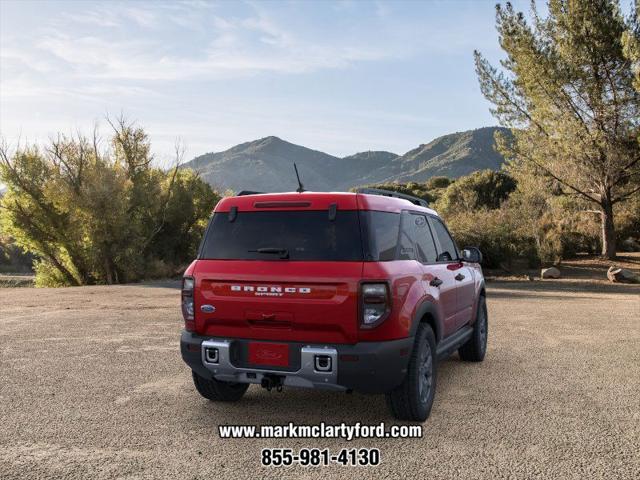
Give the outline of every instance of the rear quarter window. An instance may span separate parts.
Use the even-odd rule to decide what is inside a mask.
[[[367,260],[374,261],[390,261],[395,260],[398,251],[399,233],[401,215],[398,213],[374,211],[361,211],[360,213],[363,230],[363,236],[367,241],[367,245],[365,249],[367,253]]]

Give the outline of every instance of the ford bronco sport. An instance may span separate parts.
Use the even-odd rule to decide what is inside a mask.
[[[182,284],[182,311],[186,325],[181,338],[181,355],[192,370],[194,384],[199,394],[212,401],[238,401],[252,383],[279,390],[284,386],[304,387],[385,394],[392,414],[398,419],[424,421],[430,414],[436,386],[437,362],[457,350],[464,361],[483,361],[487,340],[487,314],[480,252],[473,247],[459,251],[441,218],[420,199],[383,190],[364,189],[354,193],[313,193],[241,194],[221,200],[215,209],[195,261],[187,269]]]

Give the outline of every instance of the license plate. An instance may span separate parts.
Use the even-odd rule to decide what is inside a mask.
[[[287,344],[268,343],[256,342],[249,342],[248,349],[249,363],[256,365],[272,366],[285,367],[289,366],[289,345]]]

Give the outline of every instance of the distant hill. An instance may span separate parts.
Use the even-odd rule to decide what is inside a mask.
[[[222,152],[204,154],[185,164],[182,168],[192,168],[200,173],[203,179],[219,190],[292,191],[297,186],[292,163],[296,162],[306,189],[318,191],[346,190],[354,186],[374,183],[415,181],[422,182],[433,176],[445,176],[456,178],[481,169],[499,169],[503,162],[502,156],[495,151],[493,135],[498,130],[509,132],[498,127],[488,127],[445,135],[402,155],[384,151],[367,151],[341,158],[287,142],[277,137],[272,136],[241,144]]]
[[[398,154],[385,151],[367,151],[358,153],[343,158],[341,164],[343,169],[348,169],[347,176],[343,185],[345,190],[354,186],[371,183],[370,179],[380,177],[375,173],[382,170],[388,165],[400,157]]]
[[[282,191],[294,191],[297,185],[293,165],[294,160],[298,167],[304,184],[307,189],[322,191],[330,190],[340,183],[339,158],[287,142],[277,137],[272,136],[241,144],[223,152],[206,154],[198,157],[184,165],[185,168],[192,168],[200,173],[203,179],[219,190],[230,189],[235,190]]]
[[[407,181],[423,182],[434,176],[445,176],[451,178],[463,176],[478,170],[486,169],[499,170],[505,159],[494,149],[494,133],[498,130],[510,136],[510,130],[498,127],[486,127],[479,129],[445,135],[406,153],[381,169],[376,175],[383,175],[385,181],[409,182]]]

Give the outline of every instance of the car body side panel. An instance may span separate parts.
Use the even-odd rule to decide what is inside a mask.
[[[455,273],[448,268],[448,264],[442,263],[434,264],[422,265],[425,291],[429,292],[430,296],[436,301],[442,322],[443,331],[442,332],[444,338],[455,332],[457,328],[457,319],[458,315],[457,302],[457,286],[454,278]],[[430,282],[436,278],[440,279],[443,283],[439,286],[431,286]]]
[[[456,312],[455,327],[454,331],[470,323],[473,318],[473,308],[475,301],[475,272],[470,268],[468,264],[461,262],[448,263],[448,268],[453,274],[455,283],[456,297]]]

